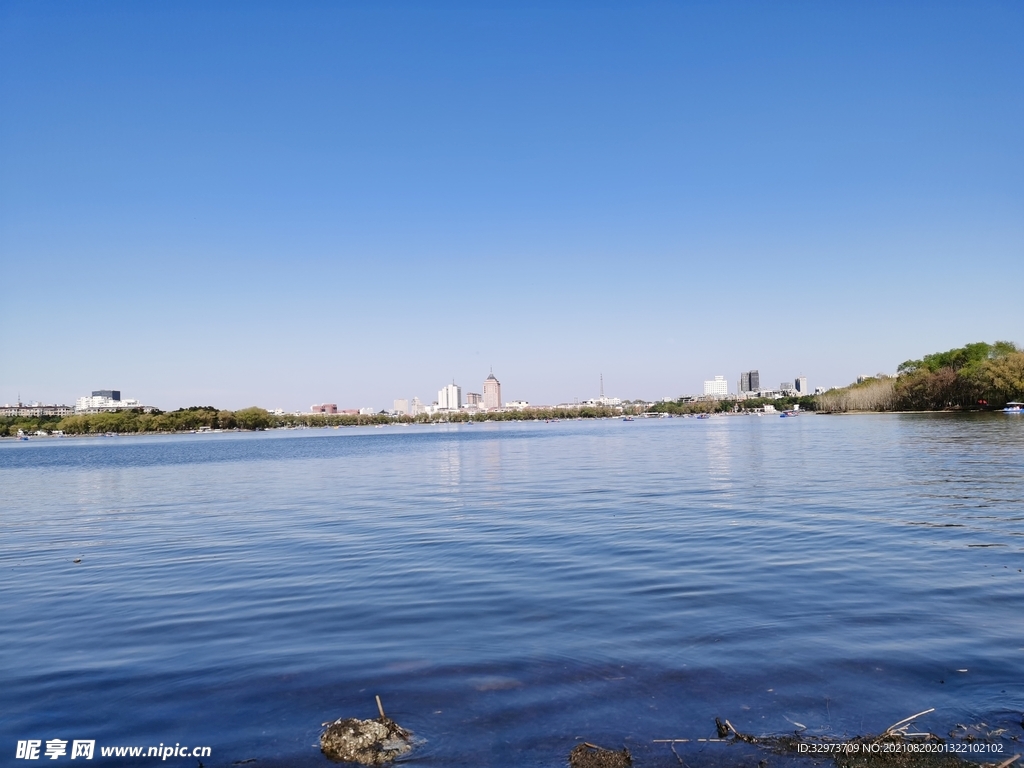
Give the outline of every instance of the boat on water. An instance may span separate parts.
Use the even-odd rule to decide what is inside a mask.
[[[795,410],[788,410],[780,413],[780,418],[793,417],[799,415],[799,411]]]
[[[1024,413],[1024,403],[1015,401],[1013,402],[1008,402],[1002,410],[1003,413],[1012,414],[1019,414]]]
[[[627,416],[622,418],[622,421],[627,422],[631,422],[635,420],[632,416]]]
[[[707,419],[711,418],[709,414],[705,413],[701,413],[696,416],[697,419]]]

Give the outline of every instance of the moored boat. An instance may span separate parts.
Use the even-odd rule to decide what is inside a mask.
[[[1008,402],[1002,410],[1003,413],[1014,414],[1019,414],[1024,413],[1024,403],[1015,401],[1013,402]]]

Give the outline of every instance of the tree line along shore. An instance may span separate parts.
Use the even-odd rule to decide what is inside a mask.
[[[774,399],[732,399],[662,402],[651,406],[627,405],[620,409],[608,407],[531,408],[522,410],[474,413],[461,412],[416,416],[325,414],[273,414],[257,406],[234,411],[199,405],[170,412],[130,410],[56,417],[9,417],[0,419],[0,436],[12,436],[18,433],[59,432],[67,435],[190,432],[209,429],[234,430],[261,430],[277,428],[363,426],[402,423],[445,423],[600,418],[643,413],[674,415],[752,411],[772,404],[776,409],[793,408],[821,413],[960,410],[997,410],[1012,401],[1024,399],[1024,351],[1011,342],[977,343],[901,363],[896,376],[868,377],[858,383],[814,396]]]
[[[978,342],[902,363],[894,377],[870,377],[847,387],[829,391],[816,397],[816,411],[834,413],[857,411],[891,411],[994,410],[1003,408],[1007,402],[1024,400],[1024,351],[1012,342],[1000,341],[993,344]]]
[[[624,411],[608,407],[544,408],[470,414],[462,412],[430,416],[393,416],[386,413],[366,415],[332,414],[274,414],[257,407],[233,411],[206,406],[197,406],[168,412],[131,410],[75,415],[64,417],[15,417],[0,419],[0,436],[14,436],[21,430],[29,435],[38,431],[60,432],[66,435],[193,432],[211,430],[262,430],[280,428],[363,426],[398,424],[463,423],[467,422],[564,419],[577,418],[603,418],[621,416]],[[626,406],[626,413],[644,410],[638,406]]]

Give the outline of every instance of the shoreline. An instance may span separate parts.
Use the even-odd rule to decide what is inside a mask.
[[[779,416],[781,412],[740,411],[742,412],[684,413],[649,412],[632,414],[561,416],[550,416],[544,411],[531,416],[529,412],[512,415],[503,413],[496,418],[476,414],[468,417],[441,420],[391,419],[385,422],[379,418],[364,423],[347,421],[319,424],[314,423],[290,424],[249,429],[237,427],[209,429],[149,430],[120,430],[68,432],[58,435],[51,434],[37,435],[34,430],[22,436],[15,434],[0,435],[0,441],[29,441],[86,437],[97,438],[109,437],[189,435],[319,430],[327,429],[459,425],[508,422],[512,423],[535,422],[555,423],[565,421],[623,420],[629,415],[633,420],[694,419],[701,415],[710,418],[753,416],[761,418]],[[842,416],[940,414],[957,415],[1002,414],[1000,409],[944,409],[940,410],[910,410],[888,411],[864,410],[832,411],[800,411],[799,416]],[[328,419],[332,416],[310,415],[308,419]]]

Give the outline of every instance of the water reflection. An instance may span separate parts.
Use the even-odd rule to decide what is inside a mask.
[[[711,478],[724,483],[731,478],[733,461],[733,443],[735,439],[733,425],[729,419],[722,417],[709,420],[705,443],[708,470]]]
[[[457,428],[449,428],[453,434],[445,436],[450,439],[441,440],[438,446],[437,459],[438,472],[442,485],[452,488],[458,487],[462,481],[462,455],[465,448],[463,442],[458,439]]]

